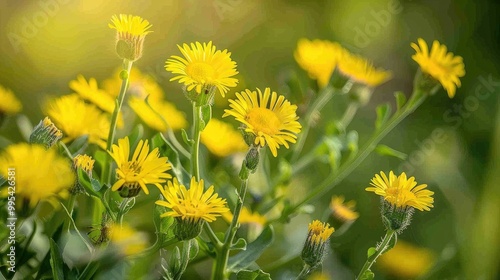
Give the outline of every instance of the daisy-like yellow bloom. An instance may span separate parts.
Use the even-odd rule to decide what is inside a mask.
[[[417,185],[414,177],[407,178],[406,174],[403,172],[401,175],[397,176],[391,171],[388,178],[385,173],[381,171],[380,174],[376,174],[374,178],[370,181],[372,186],[365,189],[383,197],[385,201],[398,208],[403,208],[412,207],[421,211],[430,211],[430,209],[433,205],[434,200],[432,196],[434,193],[428,189],[426,184]]]
[[[164,94],[163,90],[152,76],[147,74],[143,74],[138,68],[132,66],[129,76],[129,80],[128,93],[139,98],[144,99],[148,96],[150,100],[154,99],[157,100],[163,98]],[[103,81],[102,86],[106,93],[110,94],[114,99],[118,97],[122,81],[120,78],[121,67],[115,71],[112,77],[107,79]]]
[[[117,164],[116,174],[117,180],[112,187],[112,191],[120,191],[120,195],[127,197],[132,197],[137,195],[141,189],[147,194],[150,194],[146,184],[153,184],[160,188],[160,183],[164,183],[166,179],[172,178],[170,174],[166,173],[171,167],[167,157],[160,157],[158,147],[150,152],[148,141],[140,140],[133,154],[130,156],[130,147],[129,138],[126,137],[118,140],[118,145],[113,144],[112,149],[109,153]]]
[[[465,76],[465,68],[462,56],[456,56],[452,53],[447,51],[447,47],[434,40],[430,53],[426,42],[422,38],[418,38],[418,45],[414,43],[411,43],[411,47],[417,52],[412,57],[419,65],[423,73],[425,73],[431,76],[440,83],[447,92],[449,97],[453,98],[456,92],[456,88],[462,86],[459,78]]]
[[[202,230],[203,221],[210,222],[215,221],[217,217],[224,213],[229,211],[225,199],[220,198],[214,190],[214,186],[210,186],[205,192],[203,178],[198,182],[195,177],[191,178],[189,189],[179,183],[175,177],[173,181],[168,181],[167,185],[160,189],[164,199],[156,201],[157,205],[163,206],[171,210],[162,214],[161,217],[174,217],[177,222],[174,231],[175,236],[180,240],[188,240],[197,237]]]
[[[398,240],[397,244],[392,249],[380,256],[377,260],[377,266],[389,274],[398,277],[398,279],[415,279],[422,276],[430,270],[436,261],[436,257],[435,253],[428,249],[416,246],[402,240]]]
[[[0,85],[0,116],[4,114],[7,115],[13,115],[21,111],[22,107],[22,105],[18,99],[15,96],[12,91]]]
[[[148,101],[135,97],[131,97],[129,100],[129,105],[144,123],[153,129],[161,132],[165,132],[169,128],[175,131],[187,127],[187,121],[183,113],[176,108],[174,104],[160,99],[148,99]]]
[[[91,176],[93,168],[95,161],[92,157],[85,154],[79,154],[73,158],[73,165],[75,169],[80,168],[85,172]]]
[[[5,178],[11,176],[15,176],[16,180],[16,196],[29,202],[30,207],[34,207],[41,200],[50,198],[57,195],[70,187],[74,184],[75,176],[69,161],[58,154],[56,149],[47,149],[41,145],[32,145],[25,143],[21,143],[8,146],[0,155],[0,174]],[[15,175],[8,173],[14,171]]]
[[[245,142],[241,133],[235,129],[230,125],[217,119],[212,118],[201,134],[201,142],[206,146],[209,151],[219,157],[226,157],[230,155],[238,152],[242,152],[247,151],[248,147]]]
[[[52,119],[56,126],[62,130],[64,134],[63,142],[66,143],[79,137],[84,135],[88,135],[88,141],[98,145],[105,149],[110,123],[107,115],[101,111],[95,106],[91,104],[87,104],[76,95],[74,94],[60,97],[50,102],[45,110],[48,116]]]
[[[113,15],[111,19],[112,23],[107,25],[112,29],[117,29],[117,42],[116,49],[118,54],[121,58],[133,61],[138,60],[142,55],[143,43],[146,35],[153,32],[149,30],[152,26],[149,22],[138,16],[120,14],[119,16]]]
[[[306,71],[310,78],[317,80],[319,88],[322,88],[328,85],[331,76],[340,58],[345,51],[343,47],[338,43],[325,40],[315,40],[311,41],[307,39],[300,39],[297,44],[297,48],[294,53],[294,57],[300,67]]]
[[[141,252],[146,249],[147,243],[147,238],[146,234],[137,231],[128,225],[123,223],[122,226],[114,225],[110,227],[109,239],[112,244],[117,247],[122,254],[126,256],[130,256],[135,255]]]
[[[240,93],[236,93],[237,100],[229,100],[231,109],[226,109],[223,118],[230,115],[234,117],[245,126],[245,132],[255,136],[254,145],[258,145],[262,147],[267,145],[275,158],[277,155],[277,150],[281,144],[289,149],[288,142],[292,143],[296,142],[297,134],[302,130],[296,114],[297,106],[292,104],[283,96],[271,91],[270,88],[266,88],[263,94],[257,87],[257,91],[246,90]]]
[[[174,55],[167,59],[165,67],[167,71],[178,75],[169,80],[173,81],[177,80],[186,86],[188,91],[195,89],[198,94],[204,89],[208,87],[216,87],[223,97],[230,87],[235,87],[238,81],[234,76],[239,73],[236,69],[236,62],[231,60],[231,53],[226,50],[216,50],[211,41],[208,43],[198,43],[184,44],[178,47],[184,57]]]
[[[387,81],[392,77],[392,73],[383,69],[375,68],[371,62],[364,58],[360,56],[345,51],[340,59],[337,67],[338,67],[339,72],[353,81],[367,86],[372,88],[377,86]]]
[[[333,196],[330,203],[330,208],[332,212],[332,215],[338,219],[344,222],[351,222],[355,220],[359,217],[359,212],[358,214],[355,210],[356,201],[352,200],[344,203],[345,199],[343,196]]]
[[[308,234],[301,255],[302,260],[308,265],[312,268],[317,267],[322,261],[325,254],[325,250],[327,242],[334,231],[334,228],[329,225],[318,220],[314,220],[309,224],[308,229]]]
[[[308,237],[306,242],[308,242],[316,244],[320,244],[326,242],[334,231],[334,228],[329,225],[318,220],[315,220],[309,224],[308,229]]]
[[[246,207],[242,207],[238,221],[241,224],[256,224],[262,226],[263,226],[267,223],[267,219],[263,216],[261,215],[257,212],[253,212]],[[223,217],[226,221],[231,222],[233,218],[233,214],[230,212],[226,212],[222,214]]]
[[[114,110],[115,104],[115,99],[113,98],[103,90],[98,88],[97,82],[95,78],[91,78],[87,81],[82,75],[78,75],[76,80],[70,81],[69,86],[74,91],[82,98],[94,104],[102,110],[108,113],[112,114]]]

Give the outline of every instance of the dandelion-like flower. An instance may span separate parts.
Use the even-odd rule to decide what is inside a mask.
[[[331,235],[334,231],[334,228],[329,225],[318,220],[314,220],[309,224],[308,229],[308,235],[303,248],[301,256],[303,261],[312,268],[316,267],[321,263],[325,254],[325,248],[329,239]]]
[[[22,107],[22,105],[20,101],[16,98],[12,91],[0,85],[0,117],[3,115],[13,115],[21,111]]]
[[[70,162],[58,154],[56,149],[47,149],[41,145],[32,145],[25,143],[21,143],[8,146],[0,155],[0,173],[5,179],[13,174],[9,174],[9,170],[14,169],[16,178],[16,196],[28,203],[30,207],[34,207],[40,200],[53,198],[73,185],[75,178]]]
[[[390,250],[386,252],[377,259],[377,266],[384,270],[389,274],[395,276],[400,279],[416,279],[425,274],[432,268],[436,260],[436,256],[434,252],[426,248],[416,246],[402,240],[398,239],[396,245]]]
[[[74,94],[60,97],[50,102],[46,108],[47,115],[51,118],[56,126],[62,130],[65,136],[62,141],[66,143],[79,137],[84,135],[88,135],[88,141],[98,145],[102,148],[105,148],[106,144],[105,139],[107,139],[110,123],[108,118],[105,113],[101,112],[98,108],[91,104],[87,104],[76,95]]]
[[[161,217],[174,217],[177,222],[174,232],[180,240],[186,240],[194,238],[200,233],[203,221],[210,222],[215,221],[217,217],[224,213],[229,211],[225,199],[220,198],[214,190],[214,186],[210,186],[205,192],[203,178],[198,182],[195,177],[191,178],[189,189],[179,183],[175,177],[173,181],[168,181],[168,184],[160,189],[164,199],[156,201],[157,205],[163,206],[171,210],[162,214]]]
[[[169,128],[175,131],[187,127],[187,122],[183,113],[176,108],[174,104],[160,99],[152,99],[144,100],[137,97],[131,97],[129,100],[129,105],[141,120],[153,129],[161,132],[165,132]]]
[[[465,76],[465,68],[462,56],[456,56],[452,53],[447,51],[447,47],[434,40],[430,53],[426,42],[422,38],[418,38],[418,45],[414,43],[411,43],[411,47],[417,52],[412,57],[419,65],[423,73],[426,73],[439,82],[447,92],[449,97],[453,98],[456,92],[456,88],[462,86],[459,78]]]
[[[115,246],[122,255],[129,256],[136,255],[146,249],[147,243],[147,237],[145,233],[137,231],[128,225],[126,224],[122,224],[121,227],[118,225],[114,225],[110,227],[109,238],[111,244]]]
[[[209,151],[219,157],[225,157],[238,152],[245,152],[248,148],[240,132],[234,129],[231,125],[221,121],[217,119],[212,118],[201,134],[201,142],[206,146]]]
[[[91,176],[95,161],[92,157],[85,154],[79,154],[73,158],[73,165],[75,169],[76,169],[80,168],[90,176]]]
[[[379,68],[375,68],[371,62],[364,58],[358,55],[352,54],[346,51],[345,51],[340,59],[337,67],[338,67],[339,72],[353,81],[367,86],[372,88],[377,86],[389,80],[392,76],[391,72]]]
[[[171,56],[166,62],[165,68],[172,73],[178,75],[169,80],[172,81],[178,80],[178,82],[183,84],[187,87],[187,91],[195,90],[199,95],[203,89],[214,87],[224,96],[230,87],[235,87],[238,81],[234,76],[239,73],[236,69],[236,62],[231,60],[231,53],[226,50],[216,50],[211,41],[208,43],[198,43],[184,44],[178,47],[184,57],[176,56]]]
[[[115,99],[113,98],[103,90],[98,88],[97,82],[95,78],[91,78],[87,81],[82,75],[78,75],[76,80],[73,80],[69,83],[69,87],[74,91],[82,98],[94,104],[102,110],[108,113],[112,114],[114,110],[115,104]]]
[[[332,215],[339,220],[345,223],[355,221],[359,216],[359,212],[358,214],[355,210],[356,201],[352,200],[344,203],[345,199],[343,196],[333,196],[330,203],[330,208],[332,212]]]
[[[370,191],[383,197],[385,201],[398,208],[412,207],[421,211],[429,211],[433,204],[434,200],[432,196],[434,193],[428,189],[426,184],[417,185],[414,177],[407,178],[406,174],[403,172],[401,175],[397,176],[391,171],[388,178],[384,172],[375,175],[371,182],[372,187],[366,188],[366,191]]]
[[[226,109],[223,117],[231,115],[244,125],[244,130],[247,134],[251,134],[255,138],[252,144],[263,147],[267,144],[275,158],[277,155],[277,150],[281,144],[289,149],[288,142],[295,143],[297,138],[296,134],[300,133],[301,127],[296,114],[297,106],[292,104],[283,96],[271,91],[270,88],[266,88],[264,92],[257,88],[257,91],[246,90],[240,93],[236,93],[237,100],[229,100],[231,109]]]
[[[338,43],[325,40],[315,40],[311,41],[307,39],[300,39],[297,44],[297,48],[294,54],[295,59],[301,68],[307,71],[310,78],[317,80],[319,88],[322,88],[328,85],[331,76],[340,58],[345,51],[343,47]]]
[[[133,154],[130,156],[130,147],[129,138],[127,137],[118,140],[118,145],[113,144],[110,154],[117,165],[116,174],[117,180],[112,187],[112,191],[120,191],[120,195],[124,197],[132,197],[137,196],[141,189],[149,195],[148,184],[153,184],[160,188],[160,183],[164,183],[166,179],[172,178],[170,174],[166,173],[171,167],[167,157],[160,157],[158,147],[150,152],[148,141],[140,140]]]
[[[63,135],[62,131],[57,128],[50,119],[49,117],[45,117],[39,124],[34,127],[29,139],[29,143],[34,144],[43,144],[47,148],[51,147],[64,136]]]
[[[133,61],[138,60],[142,55],[143,43],[146,35],[153,32],[149,30],[152,26],[148,21],[138,16],[120,14],[119,16],[113,15],[111,19],[112,23],[107,25],[112,29],[117,29],[117,40],[116,49],[118,54],[121,58]]]

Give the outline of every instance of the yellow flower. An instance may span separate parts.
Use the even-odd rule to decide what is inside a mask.
[[[377,265],[386,272],[401,279],[415,279],[423,275],[431,269],[436,259],[435,253],[428,249],[419,247],[398,239],[396,246],[379,257],[377,261]]]
[[[62,157],[57,153],[57,149],[46,149],[41,145],[32,145],[25,143],[21,143],[8,146],[0,156],[0,173],[4,178],[15,177],[16,186],[15,195],[20,198],[28,200],[32,208],[41,200],[50,198],[66,190],[74,184],[75,177],[69,161]],[[8,173],[14,170],[14,173]]]
[[[134,67],[130,70],[129,78],[129,82],[128,93],[129,93],[144,100],[148,95],[150,100],[155,99],[162,99],[164,95],[164,92],[153,77],[147,74],[143,74],[138,68]],[[121,68],[116,70],[116,71],[112,77],[105,80],[102,85],[104,90],[108,93],[114,98],[118,97],[122,81],[120,78],[120,73],[122,70]]]
[[[338,219],[344,222],[350,222],[355,220],[359,217],[359,213],[356,212],[355,209],[356,202],[352,200],[348,202],[344,203],[344,199],[345,200],[343,196],[333,196],[330,203],[330,208],[332,211],[332,215],[336,217]]]
[[[168,211],[161,215],[161,217],[174,217],[195,222],[202,220],[209,222],[215,221],[218,216],[225,212],[229,211],[226,204],[226,200],[219,197],[217,193],[214,192],[214,186],[210,186],[204,193],[204,181],[202,178],[198,183],[195,177],[192,177],[190,183],[189,189],[182,185],[181,186],[176,178],[172,181],[168,181],[167,185],[159,188],[165,200],[160,200],[156,201],[156,204],[170,209],[172,211]]]
[[[339,61],[338,66],[339,72],[353,81],[359,83],[366,85],[373,88],[389,80],[392,76],[391,72],[380,69],[375,68],[371,62],[360,56],[345,51]]]
[[[237,100],[229,100],[231,109],[226,109],[223,118],[230,115],[234,117],[245,126],[245,132],[255,136],[254,144],[262,146],[268,145],[274,157],[277,157],[277,150],[281,144],[289,149],[288,142],[295,143],[297,136],[301,129],[296,112],[297,106],[293,105],[282,96],[266,88],[263,94],[259,88],[255,91],[246,90],[240,93],[236,93]]]
[[[110,227],[110,232],[109,236],[110,242],[114,245],[119,248],[120,252],[126,256],[130,256],[135,255],[141,252],[146,248],[147,242],[146,240],[147,238],[145,234],[137,231],[128,225],[124,224],[120,227],[119,225],[114,225]]]
[[[340,58],[345,51],[341,45],[335,42],[331,42],[326,40],[315,40],[311,41],[307,39],[300,39],[297,44],[297,48],[294,54],[295,59],[301,68],[305,70],[311,79],[316,79],[320,88],[322,88],[328,85],[331,76]]]
[[[50,102],[46,108],[46,112],[56,125],[59,128],[64,132],[65,136],[62,141],[66,143],[79,137],[84,135],[88,135],[88,141],[98,145],[104,149],[106,145],[105,139],[107,139],[110,123],[108,117],[92,104],[87,104],[76,95],[73,94],[60,97]]]
[[[440,83],[447,92],[449,97],[453,98],[456,92],[456,88],[461,86],[460,77],[464,77],[465,73],[463,58],[460,56],[456,56],[452,53],[447,51],[446,45],[441,45],[438,41],[434,41],[429,55],[428,44],[420,37],[418,40],[418,45],[414,43],[411,43],[411,47],[417,52],[412,57],[419,65],[422,71],[423,72],[428,74]]]
[[[325,253],[326,244],[334,230],[329,224],[320,222],[319,220],[314,220],[309,224],[308,229],[308,235],[301,253],[301,257],[304,262],[312,268],[317,267],[322,261],[324,257]]]
[[[187,122],[183,113],[176,108],[172,103],[159,99],[148,99],[148,104],[146,101],[136,97],[131,97],[129,100],[129,105],[138,116],[143,121],[150,127],[157,131],[164,132],[170,127],[173,130],[179,130],[187,127]]]
[[[76,80],[72,80],[69,84],[69,87],[73,90],[82,98],[94,104],[102,110],[108,113],[112,114],[114,110],[115,104],[115,99],[113,98],[103,90],[98,88],[97,82],[95,78],[90,78],[88,82],[82,75],[78,75]]]
[[[329,238],[334,231],[334,228],[329,225],[330,224],[320,222],[319,220],[315,220],[309,224],[308,229],[308,242],[309,242],[317,244],[325,243]]]
[[[85,154],[79,154],[73,158],[73,165],[75,169],[80,168],[85,172],[91,176],[93,168],[95,161],[92,157]]]
[[[142,55],[143,43],[146,35],[152,32],[148,30],[152,25],[147,21],[138,16],[120,14],[119,16],[113,15],[111,19],[112,23],[107,25],[112,29],[117,29],[117,42],[116,49],[118,54],[121,58],[133,61],[138,60]]]
[[[267,219],[263,216],[258,213],[259,212],[254,212],[250,211],[247,207],[243,207],[241,210],[238,222],[241,224],[254,224],[258,225],[263,226],[267,223]],[[226,221],[231,222],[233,218],[233,214],[231,212],[227,212],[222,214],[223,217]]]
[[[167,157],[160,157],[158,147],[149,152],[149,147],[148,140],[144,141],[140,140],[132,156],[130,156],[130,147],[129,138],[126,137],[118,140],[118,145],[113,144],[112,148],[112,152],[109,152],[117,165],[116,173],[117,177],[117,181],[113,185],[111,189],[115,191],[119,190],[121,195],[125,197],[132,197],[137,195],[141,189],[147,194],[150,194],[146,184],[153,184],[160,188],[160,183],[164,183],[166,179],[171,178],[171,174],[165,173],[172,168]]]
[[[210,121],[201,134],[201,142],[206,146],[209,151],[219,157],[224,157],[228,156],[237,152],[245,152],[248,148],[240,132],[235,130],[232,126],[228,124],[217,119],[211,119]]]
[[[376,174],[374,178],[370,181],[373,187],[369,187],[364,190],[371,191],[383,197],[385,201],[389,202],[390,204],[399,208],[413,207],[421,211],[429,211],[433,204],[434,200],[432,196],[434,193],[428,189],[426,184],[417,185],[414,177],[407,178],[406,174],[404,172],[399,176],[397,176],[391,171],[388,178],[384,172],[380,172],[380,175]]]
[[[236,87],[238,80],[232,77],[239,73],[236,69],[236,62],[231,60],[231,53],[226,50],[221,51],[216,49],[210,40],[209,44],[196,42],[189,45],[185,44],[182,47],[177,45],[184,57],[176,56],[171,56],[166,62],[165,68],[172,73],[178,75],[169,80],[172,81],[177,80],[186,86],[189,92],[194,88],[198,94],[207,87],[216,87],[223,97],[230,87]]]
[[[8,115],[12,115],[17,113],[21,111],[22,107],[22,105],[20,102],[15,96],[12,91],[0,85],[0,116],[4,114]]]

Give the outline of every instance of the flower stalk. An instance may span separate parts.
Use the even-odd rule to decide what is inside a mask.
[[[376,250],[377,251],[370,256],[369,256],[367,260],[364,264],[360,272],[356,278],[356,280],[358,280],[362,279],[363,275],[368,271],[378,258],[381,255],[389,249],[388,247],[390,242],[393,237],[397,240],[397,235],[396,231],[390,230],[388,230],[385,235],[381,243],[377,246]],[[394,246],[396,242],[395,240],[394,244]]]

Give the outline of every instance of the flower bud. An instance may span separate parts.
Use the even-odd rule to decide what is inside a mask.
[[[201,233],[203,224],[203,220],[201,219],[192,219],[188,218],[184,219],[180,217],[176,218],[175,217],[176,224],[174,228],[174,234],[179,241],[185,240],[189,240],[195,238]]]
[[[48,117],[45,117],[44,120],[40,121],[38,125],[34,127],[34,128],[30,136],[29,142],[32,144],[40,144],[44,145],[47,149],[53,146],[57,141],[61,139],[63,135],[61,131],[56,127]]]
[[[325,255],[325,249],[330,237],[334,230],[329,224],[320,222],[319,220],[314,220],[308,227],[308,235],[301,253],[301,257],[304,262],[312,268],[314,268],[320,265]]]

